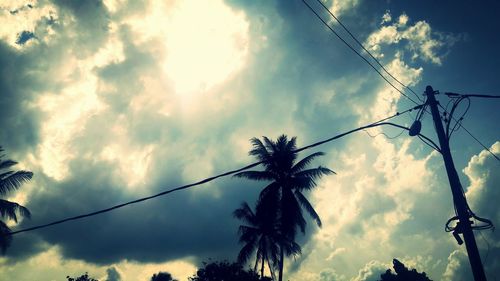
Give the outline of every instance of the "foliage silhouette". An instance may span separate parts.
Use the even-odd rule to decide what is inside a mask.
[[[32,179],[33,173],[28,171],[14,171],[9,169],[19,163],[9,159],[3,160],[4,156],[2,147],[0,145],[0,196],[5,196],[10,192],[17,190],[22,184]],[[27,208],[16,203],[4,199],[0,199],[0,216],[2,220],[0,220],[0,248],[3,255],[13,239],[10,234],[11,230],[3,220],[12,220],[16,222],[18,221],[18,214],[29,219],[31,215]]]
[[[321,228],[321,219],[303,193],[316,187],[316,180],[325,175],[333,174],[333,170],[323,167],[305,169],[317,157],[325,154],[321,152],[317,152],[310,155],[297,162],[296,143],[295,136],[289,140],[286,135],[281,135],[275,142],[263,136],[263,142],[257,138],[250,139],[254,148],[248,153],[263,163],[264,171],[246,171],[235,174],[236,177],[241,177],[253,180],[270,182],[261,192],[257,203],[256,212],[260,213],[261,209],[269,215],[276,216],[276,226],[280,235],[286,238],[281,240],[279,247],[278,270],[278,280],[282,281],[283,273],[284,254],[295,255],[300,252],[293,248],[286,249],[291,244],[286,244],[285,241],[294,241],[299,228],[303,234],[305,230],[306,222],[302,213],[303,208],[316,222]]]
[[[88,273],[86,273],[80,276],[75,278],[67,276],[67,281],[98,281],[98,280],[88,276]]]
[[[419,273],[414,269],[410,270],[405,267],[405,265],[395,258],[393,261],[393,267],[396,274],[393,274],[389,268],[385,273],[381,275],[381,281],[433,281],[427,277],[425,272]]]
[[[264,270],[266,263],[274,279],[274,270],[278,264],[280,245],[285,245],[287,253],[295,253],[300,254],[300,246],[292,240],[287,239],[285,236],[281,235],[277,226],[277,219],[276,212],[272,212],[273,210],[266,210],[263,205],[255,214],[247,203],[243,202],[240,207],[234,211],[234,216],[248,224],[239,226],[240,243],[244,244],[238,255],[238,262],[244,264],[255,251],[256,253],[256,258],[254,266],[254,271],[256,271],[260,261],[260,276],[264,278]]]
[[[155,274],[151,277],[151,281],[178,281],[177,279],[173,279],[173,278],[170,273],[166,272],[160,272],[156,274]]]
[[[266,278],[260,279],[258,275],[255,271],[251,270],[245,270],[240,263],[230,263],[226,261],[205,263],[204,264],[203,268],[198,269],[197,273],[193,276],[189,277],[189,281],[270,281],[270,278]]]

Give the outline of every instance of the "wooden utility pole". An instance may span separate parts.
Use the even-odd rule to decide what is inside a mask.
[[[445,134],[438,107],[438,103],[435,98],[435,92],[431,86],[426,86],[427,104],[430,107],[437,135],[439,140],[441,153],[443,158],[449,181],[459,221],[456,228],[457,233],[462,233],[469,259],[475,281],[487,281],[485,274],[475,239],[471,225],[472,224],[471,217],[463,190],[456,170],[453,161],[449,146],[449,141]]]

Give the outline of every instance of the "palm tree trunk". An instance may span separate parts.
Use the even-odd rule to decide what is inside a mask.
[[[272,266],[271,267],[271,263],[269,259],[267,261],[269,269],[270,269],[271,279],[273,280],[277,279],[275,277],[275,273]]]
[[[278,281],[282,281],[283,275],[284,256],[284,251],[283,246],[282,244],[280,248],[280,252],[279,269],[279,276]]]

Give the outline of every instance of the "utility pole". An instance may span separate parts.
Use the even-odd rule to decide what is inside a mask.
[[[446,137],[438,108],[438,103],[435,97],[435,92],[431,86],[426,86],[427,103],[430,107],[437,135],[439,139],[441,153],[444,161],[453,197],[454,204],[455,204],[459,221],[456,228],[457,233],[462,233],[465,243],[470,263],[475,281],[487,281],[471,225],[472,223],[471,218],[465,196],[456,170],[453,161],[449,146],[449,141]],[[461,240],[456,235],[457,241]]]

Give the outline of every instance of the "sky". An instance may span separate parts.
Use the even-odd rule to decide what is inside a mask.
[[[8,225],[17,230],[104,208],[186,184],[254,162],[249,155],[251,137],[296,136],[300,147],[414,107],[414,103],[387,84],[376,72],[329,31],[301,1],[185,0],[2,1],[0,7],[0,140],[8,158],[19,162],[18,168],[34,172],[33,180],[7,197],[28,207],[33,217]],[[320,229],[310,220],[305,235],[298,237],[303,255],[285,262],[286,280],[373,281],[390,267],[393,257],[437,280],[473,280],[465,251],[443,227],[453,213],[451,194],[441,155],[408,134],[392,128],[377,128],[353,134],[302,153],[325,152],[313,165],[327,166],[338,174],[323,178],[308,196],[324,223]],[[206,260],[235,260],[239,249],[237,230],[240,223],[231,214],[244,200],[253,205],[264,183],[229,177],[93,217],[15,235],[12,245],[0,260],[0,280],[61,280],[86,273],[100,280],[146,280],[159,271],[167,271],[184,281]],[[390,73],[416,92],[403,92],[415,101],[424,100],[424,88],[430,84],[436,91],[469,94],[500,94],[499,70],[500,26],[497,19],[500,11],[499,1],[437,1],[346,0],[324,2]],[[495,200],[500,196],[500,163],[461,128],[451,136],[451,151],[471,208],[481,216],[500,222],[500,207]],[[500,103],[496,100],[475,98],[463,120],[463,126],[495,154],[500,155]],[[487,230],[475,233],[487,276],[492,280],[500,270],[500,234]],[[355,44],[314,0],[307,1],[349,44]],[[437,142],[430,114],[423,114],[422,132]],[[409,127],[416,117],[415,111],[390,120]],[[450,100],[443,95],[436,96],[443,106]],[[459,106],[457,115],[465,112],[465,105]]]

